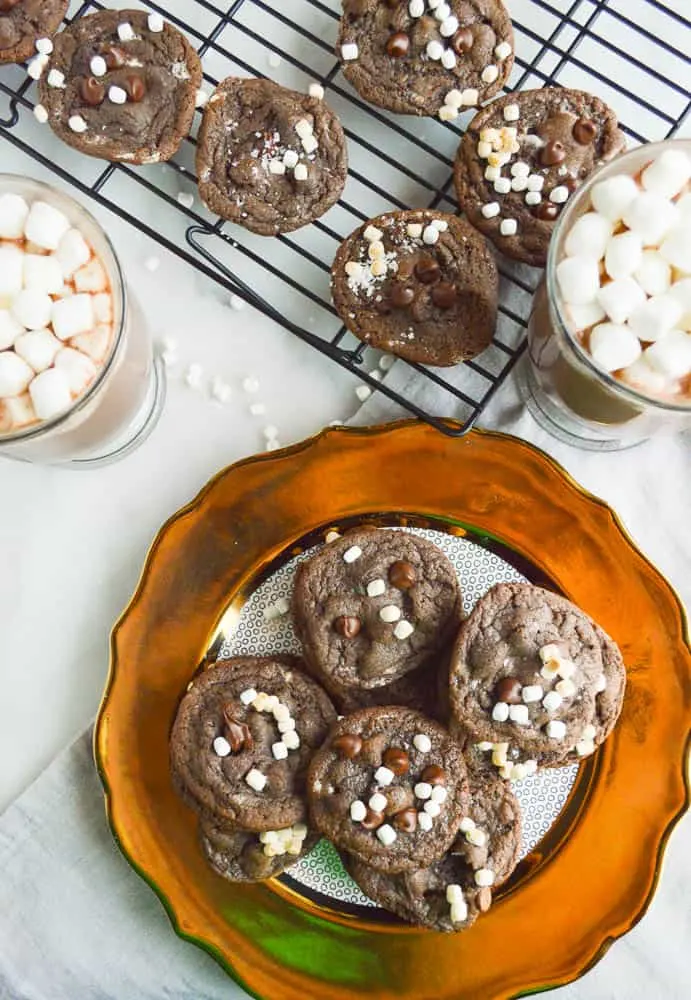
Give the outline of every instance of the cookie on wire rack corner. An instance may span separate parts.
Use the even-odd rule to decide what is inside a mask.
[[[48,0],[38,3],[33,0],[0,0],[0,63],[21,63],[33,57],[32,75],[40,72],[53,48],[52,37],[59,27],[68,10],[69,0]]]

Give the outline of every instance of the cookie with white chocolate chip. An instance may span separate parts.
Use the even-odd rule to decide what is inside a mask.
[[[200,822],[199,831],[200,844],[208,863],[217,873],[230,881],[252,882],[265,880],[277,876],[304,857],[318,841],[318,835],[309,831],[305,823],[297,823],[282,829],[255,833],[207,819]]]
[[[49,0],[39,3],[34,0],[0,0],[0,63],[22,63],[38,52],[39,66],[52,49],[52,45],[49,39],[58,28],[69,7],[69,0]]]
[[[509,13],[501,0],[359,0],[343,0],[343,13],[337,47],[346,78],[367,101],[398,113],[434,116],[446,121],[455,119],[463,107],[477,107],[502,89],[510,74],[513,63],[513,33]]]
[[[565,598],[530,584],[497,584],[480,600],[461,627],[452,660],[450,684],[451,713],[477,754],[484,755],[505,779],[516,780],[534,774],[539,766],[559,766],[590,755],[612,730],[621,711],[626,675],[617,645],[589,617]]]
[[[470,123],[458,150],[455,166],[455,183],[458,200],[469,221],[509,257],[537,266],[544,266],[553,229],[563,206],[570,196],[597,167],[614,157],[625,148],[625,137],[619,128],[615,114],[602,100],[585,92],[555,87],[511,93],[494,101],[478,113]]]
[[[199,136],[197,155],[197,170],[201,198],[211,211],[260,235],[271,236],[292,231],[308,224],[323,215],[340,197],[346,181],[348,165],[346,140],[339,120],[322,99],[287,89],[269,80],[228,78],[220,84],[207,103]]]
[[[346,327],[364,343],[414,362],[447,368],[477,355],[489,345],[494,334],[497,316],[498,278],[495,261],[486,242],[469,223],[455,216],[428,210],[389,212],[362,225],[341,244],[332,267],[332,297],[337,310]]]
[[[299,566],[295,580],[293,598],[294,626],[303,646],[303,654],[315,676],[337,691],[358,693],[386,687],[443,656],[462,618],[460,591],[455,570],[443,552],[430,541],[404,531],[386,529],[372,530],[360,529],[332,542]]]
[[[299,670],[296,658],[284,657],[261,658],[248,656],[221,661],[195,678],[180,704],[170,737],[170,760],[174,784],[182,797],[204,817],[251,831],[281,830],[304,821],[306,812],[304,793],[307,767],[313,752],[321,745],[337,715],[325,691]]]
[[[445,853],[454,841],[460,823],[468,808],[468,789],[465,765],[460,747],[443,727],[415,711],[397,706],[388,706],[361,710],[341,719],[331,731],[325,745],[313,756],[308,775],[307,789],[312,824],[340,849],[350,852],[377,869],[392,873],[407,871],[430,864]]]
[[[42,73],[39,92],[42,117],[62,140],[85,154],[107,160],[142,164],[170,160],[190,130],[202,74],[200,58],[183,34],[157,14],[134,10],[103,10],[75,20],[54,39],[54,49]]]
[[[345,862],[348,871],[364,893],[377,903],[406,920],[438,931],[449,932],[466,930],[491,906],[493,889],[505,882],[517,865],[521,844],[521,812],[519,803],[506,783],[491,775],[471,776],[469,808],[461,823],[457,837],[447,854],[427,867],[395,874],[388,874],[373,868],[358,858],[347,855]]]

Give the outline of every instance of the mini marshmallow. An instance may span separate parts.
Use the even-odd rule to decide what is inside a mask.
[[[124,105],[127,101],[127,92],[119,86],[114,85],[109,87],[108,92],[108,99],[113,103],[119,105]]]
[[[48,112],[44,105],[39,103],[34,106],[33,113],[36,120],[38,122],[41,124],[47,123],[49,117]]]
[[[432,245],[438,241],[439,237],[439,232],[436,227],[428,224],[423,231],[422,239],[425,244]]]
[[[526,705],[520,704],[518,705],[511,705],[509,708],[509,720],[518,725],[528,725],[530,721],[529,711]]]
[[[641,175],[641,182],[646,191],[652,192],[664,198],[672,198],[682,190],[691,177],[691,158],[685,151],[669,148],[663,152],[660,156],[645,168]]]
[[[482,829],[475,826],[465,832],[465,838],[472,845],[480,847],[485,846],[488,838],[486,832]]]
[[[295,180],[300,181],[304,181],[308,179],[309,173],[308,169],[306,165],[301,163],[299,163],[295,166],[293,175]]]
[[[413,738],[413,745],[420,753],[428,753],[431,749],[432,744],[430,738],[425,734],[416,734]]]
[[[388,824],[382,824],[376,831],[376,836],[385,847],[387,847],[394,843],[397,838],[397,835],[393,827]]]
[[[624,232],[610,238],[607,245],[605,256],[605,265],[607,272],[611,278],[616,279],[633,274],[640,265],[643,251],[643,241],[638,234],[631,232]]]
[[[443,51],[441,58],[441,62],[443,67],[449,70],[455,69],[457,62],[456,56],[453,50],[448,48]]]
[[[352,546],[346,550],[343,555],[343,561],[349,564],[354,562],[359,559],[362,555],[362,549],[358,546]]]
[[[73,348],[67,347],[60,349],[55,357],[54,367],[63,373],[68,383],[71,393],[75,396],[81,395],[96,376],[98,370],[90,359]]]
[[[432,787],[431,797],[431,801],[441,804],[445,802],[448,796],[448,789],[441,785],[436,785]]]
[[[251,704],[255,701],[258,696],[258,692],[254,688],[249,688],[244,690],[240,695],[240,701],[246,706]]]
[[[44,55],[50,55],[53,51],[54,47],[51,39],[47,37],[36,39],[35,46],[37,52]]]
[[[555,690],[564,698],[572,697],[577,691],[577,687],[571,679],[566,678],[559,681],[555,686]]]
[[[274,175],[284,175],[286,172],[286,165],[281,161],[273,159],[269,163],[268,168],[270,173]]]
[[[453,15],[446,17],[440,24],[439,29],[440,34],[445,38],[450,38],[458,31],[459,25],[458,19]]]
[[[37,417],[29,393],[25,392],[19,396],[0,398],[0,432],[12,431],[36,422]]]
[[[21,336],[25,334],[25,329],[21,323],[15,318],[9,310],[0,309],[0,352],[12,347]]]
[[[512,47],[510,43],[506,41],[502,41],[494,48],[494,54],[499,61],[504,61],[512,54]],[[515,119],[506,119],[509,120],[517,120]]]
[[[461,832],[466,833],[475,828],[476,824],[474,820],[470,817],[464,817],[461,821],[459,828]]]
[[[357,44],[353,42],[349,43],[346,43],[341,46],[341,56],[344,61],[353,61],[359,58],[359,49]]]
[[[501,176],[501,168],[497,166],[488,166],[485,170],[484,175],[485,179],[495,184]]]
[[[73,115],[68,120],[68,126],[74,133],[82,133],[86,131],[88,127],[87,123],[83,117],[79,115]]]
[[[564,722],[560,720],[550,720],[545,727],[546,734],[550,739],[563,740],[566,734],[566,726]]]
[[[499,701],[493,706],[492,715],[492,720],[499,722],[504,722],[508,720],[509,716],[509,707],[507,703]]]
[[[675,329],[667,333],[645,351],[644,356],[647,363],[656,371],[671,378],[678,379],[683,378],[691,373],[691,334],[681,330]]]
[[[462,91],[462,105],[468,107],[476,107],[479,101],[479,91],[475,88],[467,88]]]
[[[350,812],[351,819],[355,822],[360,822],[365,819],[367,812],[367,808],[363,802],[359,800],[356,800],[351,803]]]
[[[293,150],[287,150],[284,155],[283,160],[284,166],[288,169],[292,169],[296,166],[299,161],[299,157],[297,152]]]
[[[507,237],[517,234],[518,225],[516,219],[503,219],[500,225],[500,235]]]
[[[217,736],[213,742],[213,748],[216,755],[221,758],[226,757],[231,753],[231,747],[228,741],[222,736]]]
[[[669,290],[671,295],[681,303],[683,312],[681,317],[676,326],[686,331],[691,331],[691,278],[687,278],[674,283]]]
[[[611,282],[603,286],[598,293],[597,300],[613,323],[622,324],[641,306],[647,301],[645,293],[638,283],[630,275]]]
[[[539,192],[528,190],[525,196],[525,203],[530,206],[535,206],[540,204],[542,200],[542,196]]]
[[[599,213],[614,223],[622,219],[625,212],[630,204],[638,195],[640,190],[636,182],[632,177],[623,174],[612,177],[593,186],[591,194],[591,199],[594,209]]]
[[[491,64],[484,68],[481,74],[482,81],[487,84],[492,84],[498,79],[499,73],[499,68],[495,65]]]
[[[125,42],[133,40],[135,36],[132,26],[129,22],[124,22],[118,25],[117,31],[120,41]]]
[[[300,739],[298,734],[294,728],[283,733],[283,741],[289,750],[297,750],[300,745]]]
[[[557,266],[556,273],[562,297],[568,305],[582,305],[592,302],[596,297],[600,287],[600,282],[598,262],[594,258],[577,255],[563,259]]]
[[[95,55],[90,62],[90,69],[93,76],[98,77],[104,76],[107,71],[107,65],[105,59],[99,55]]]
[[[641,347],[637,337],[627,326],[613,323],[602,323],[593,328],[590,335],[590,352],[595,362],[606,371],[611,372],[624,368],[633,363],[641,355]]]
[[[608,242],[612,234],[613,225],[610,220],[596,212],[587,212],[575,221],[565,240],[565,251],[568,256],[591,256],[598,260],[604,256]]]
[[[670,201],[653,192],[641,192],[628,206],[623,216],[623,220],[626,226],[640,236],[645,246],[656,246],[661,242],[668,232],[674,228],[679,216],[676,206]]]
[[[460,885],[456,884],[448,884],[446,890],[446,901],[450,904],[463,899],[463,894]]]
[[[319,143],[317,138],[313,135],[309,135],[301,140],[301,144],[305,153],[310,154],[315,152],[319,147]]]
[[[666,376],[655,370],[649,365],[646,357],[647,351],[632,365],[622,370],[620,377],[628,384],[639,391],[654,395],[663,394],[668,387],[668,381]]]
[[[291,718],[286,720],[285,722],[278,722],[277,726],[278,730],[281,734],[287,733],[295,729],[296,725],[295,720]]]
[[[427,782],[418,782],[414,787],[414,793],[417,798],[424,801],[431,798],[432,790],[432,785]]]
[[[436,19],[442,21],[451,16],[451,8],[448,3],[443,0],[441,2],[430,7],[434,12]]]
[[[57,259],[50,255],[24,254],[24,284],[25,288],[49,294],[58,294],[63,286],[63,272]]]
[[[87,332],[93,327],[94,323],[92,297],[88,294],[76,294],[67,298],[52,303],[52,324],[55,335],[61,340],[65,340]],[[39,325],[45,326],[47,322]]]
[[[38,200],[32,204],[25,223],[24,234],[29,241],[44,249],[56,250],[64,234],[70,227],[70,223],[67,217],[62,212],[46,202]]]
[[[45,420],[51,419],[68,408],[71,404],[72,400],[68,384],[63,372],[54,368],[50,368],[35,377],[28,388],[36,414],[40,419]]]
[[[366,385],[360,385],[355,389],[355,393],[359,400],[362,402],[369,398],[372,393],[372,391],[370,387]]]
[[[647,295],[654,296],[664,293],[670,288],[672,276],[671,267],[658,251],[649,249],[644,251],[640,265],[634,273],[634,277],[640,286]]]
[[[11,351],[2,351],[0,355],[0,398],[20,396],[27,388],[34,377],[34,372],[24,359]]]
[[[47,327],[51,321],[51,313],[53,306],[53,302],[48,294],[30,289],[25,289],[17,294],[12,305],[12,312],[14,316],[26,329],[35,330]]]
[[[497,193],[503,194],[507,194],[511,189],[512,183],[508,178],[500,176],[494,183],[494,188]]]
[[[379,612],[379,616],[382,621],[390,624],[398,621],[401,617],[401,609],[394,605],[388,605],[381,608]]]
[[[47,78],[47,83],[51,88],[60,89],[65,88],[65,75],[60,71],[54,68],[49,71]]]
[[[90,248],[81,233],[76,228],[70,228],[63,235],[56,250],[55,256],[60,265],[64,278],[69,278],[81,267],[87,263],[91,256]]]
[[[530,174],[528,177],[527,187],[529,192],[542,192],[544,185],[544,176],[537,174]]]
[[[576,331],[585,330],[595,325],[605,319],[606,315],[605,311],[597,300],[592,302],[581,305],[570,305],[566,307],[566,311],[570,324],[570,328]]]
[[[493,218],[499,215],[501,210],[498,202],[491,202],[483,205],[481,209],[481,213],[484,218],[489,219]]]
[[[559,185],[554,187],[549,194],[549,200],[555,204],[561,204],[565,203],[569,196],[569,189],[563,185]]]
[[[523,702],[527,704],[540,701],[542,699],[544,691],[542,685],[525,685],[521,691],[521,695]]]
[[[387,808],[388,801],[384,795],[380,792],[376,792],[369,798],[369,808],[376,812],[382,812]]]
[[[596,680],[595,687],[595,691],[597,694],[601,693],[605,691],[607,687],[607,679],[605,674],[601,672]]]
[[[23,275],[24,253],[16,246],[0,246],[0,299],[11,298],[21,292],[23,285]]]
[[[29,211],[29,206],[22,196],[8,192],[0,196],[0,238],[12,240],[21,238],[24,234],[24,227]]]
[[[562,703],[562,697],[557,691],[549,691],[544,697],[542,701],[543,706],[547,711],[552,712],[558,710]]]
[[[474,878],[475,882],[478,887],[490,887],[494,884],[495,876],[493,870],[482,868],[475,871]]]
[[[323,86],[317,82],[314,82],[309,85],[308,92],[309,96],[313,98],[321,100],[325,95],[325,91]]]
[[[670,232],[660,247],[660,253],[665,260],[684,274],[691,274],[691,224],[687,219]]]
[[[631,316],[629,322],[630,328],[641,341],[648,342],[655,342],[668,331],[675,327],[682,316],[683,308],[680,300],[670,293],[666,293],[661,295],[653,296],[642,303]]]
[[[154,33],[162,32],[164,28],[164,19],[159,13],[153,12],[148,15],[147,23],[149,30]]]
[[[453,121],[459,117],[459,113],[458,108],[445,104],[439,109],[438,115],[439,119],[444,122],[448,122]]]
[[[391,771],[387,766],[381,765],[374,773],[374,778],[377,783],[383,786],[387,786],[391,784],[395,776],[393,771]]]
[[[279,760],[287,759],[289,751],[285,742],[282,740],[272,744],[271,748],[274,759]]]
[[[396,638],[400,640],[404,640],[410,637],[415,630],[413,625],[409,622],[401,619],[395,626],[393,630],[393,633]]]
[[[441,805],[432,798],[425,803],[423,808],[426,813],[434,818],[440,815],[441,811]]]
[[[34,80],[39,80],[43,74],[48,63],[48,57],[42,54],[39,54],[28,63],[27,72],[30,78]]]
[[[386,582],[382,579],[377,579],[367,584],[366,591],[367,589],[367,595],[371,597],[375,597],[383,595],[386,590]]]
[[[61,343],[48,329],[43,329],[20,333],[14,343],[14,351],[37,373],[44,371],[52,365],[58,352],[62,347]]]
[[[267,783],[267,777],[262,772],[255,768],[251,768],[249,772],[245,776],[246,783],[255,791],[262,792]]]
[[[102,365],[108,354],[111,343],[112,333],[110,326],[102,324],[87,333],[81,334],[69,340],[70,345],[88,357],[97,365]]]

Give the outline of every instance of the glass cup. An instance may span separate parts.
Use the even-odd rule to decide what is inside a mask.
[[[556,278],[556,267],[564,255],[564,243],[572,224],[589,208],[591,186],[616,174],[626,173],[634,176],[668,147],[680,148],[691,156],[691,140],[670,140],[641,146],[621,155],[595,172],[570,200],[556,225],[550,246],[545,275],[535,295],[528,330],[528,356],[519,374],[519,386],[523,399],[539,424],[555,436],[572,445],[592,450],[616,450],[634,446],[659,433],[673,433],[691,426],[691,398],[672,402],[650,397],[600,369],[567,329]]]
[[[93,382],[68,410],[57,416],[8,433],[0,433],[0,456],[38,463],[66,465],[75,468],[90,468],[115,461],[128,454],[144,441],[155,425],[160,414],[165,394],[165,379],[162,366],[155,360],[152,341],[141,311],[126,289],[120,264],[110,240],[93,216],[74,200],[55,188],[34,180],[14,175],[0,174],[0,193],[11,192],[21,195],[29,202],[39,199],[52,205],[64,213],[92,247],[108,275],[113,301],[113,337],[108,356]]]

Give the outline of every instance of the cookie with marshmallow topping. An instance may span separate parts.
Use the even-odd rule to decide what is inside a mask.
[[[0,63],[20,63],[34,56],[37,61],[36,72],[43,62],[52,49],[50,37],[58,28],[67,11],[69,4],[68,0],[46,0],[38,4],[33,0],[0,0]]]
[[[199,825],[199,838],[202,850],[211,868],[229,881],[249,882],[262,881],[278,875],[296,863],[312,849],[318,840],[318,834],[309,831],[306,823],[300,822],[281,829],[258,832],[246,831],[233,826],[204,818]]]
[[[169,160],[190,131],[202,76],[201,62],[195,50],[182,33],[158,14],[134,10],[102,10],[75,20],[54,39],[54,49],[42,71],[39,88],[41,117],[64,142],[86,154],[106,160],[143,164]]]

